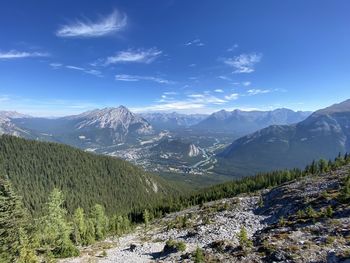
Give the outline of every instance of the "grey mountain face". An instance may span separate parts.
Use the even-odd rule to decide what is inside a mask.
[[[15,136],[30,138],[30,132],[17,126],[14,122],[15,119],[27,117],[29,116],[25,115],[12,111],[0,111],[0,135],[3,134],[9,134]]]
[[[152,127],[146,120],[131,112],[125,106],[121,106],[117,108],[108,108],[86,112],[78,115],[64,117],[55,119],[37,118],[24,118],[16,120],[16,124],[20,127],[35,130],[39,133],[47,136],[46,140],[50,140],[68,144],[82,148],[91,148],[103,146],[107,146],[134,140],[138,137],[153,134],[154,131]]]
[[[174,112],[172,113],[144,113],[140,114],[140,116],[147,120],[153,127],[159,130],[176,130],[181,128],[185,128],[189,127],[198,123],[207,117],[208,117],[208,115],[202,114],[181,114]]]
[[[199,156],[201,152],[200,148],[193,143],[189,141],[187,141],[181,138],[166,138],[158,143],[158,144],[150,149],[153,155],[169,155],[167,156],[174,155],[182,157],[180,158],[187,157],[194,157]]]
[[[241,138],[235,141],[220,154],[221,160],[217,166],[230,167],[235,167],[236,174],[243,174],[243,170],[238,167],[249,167],[251,173],[259,171],[298,167],[302,168],[313,160],[322,158],[327,159],[336,157],[340,153],[344,153],[350,151],[350,99],[339,104],[317,111],[303,121],[293,125],[279,125],[271,126]]]
[[[211,132],[225,133],[229,133],[238,136],[242,136],[253,132],[266,127],[277,124],[279,125],[290,124],[299,122],[303,120],[310,115],[310,112],[295,112],[291,110],[287,109],[278,109],[271,111],[245,111],[235,110],[230,112],[223,110],[214,113],[202,121],[192,127],[193,129]]]
[[[122,140],[127,137],[128,134],[136,134],[143,135],[152,134],[153,132],[152,126],[144,119],[137,115],[131,112],[124,106],[121,106],[117,108],[107,108],[100,110],[96,110],[84,113],[80,115],[75,116],[67,117],[67,119],[76,120],[75,128],[82,131],[84,130],[88,130],[92,128],[103,129],[109,129],[115,132],[116,138]]]

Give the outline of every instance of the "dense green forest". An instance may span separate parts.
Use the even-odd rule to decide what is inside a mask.
[[[61,144],[32,141],[2,134],[0,138],[0,173],[10,180],[16,192],[21,194],[25,205],[30,212],[35,214],[41,212],[49,194],[55,188],[61,189],[66,198],[65,208],[71,213],[78,207],[88,209],[98,202],[105,207],[107,214],[117,213],[124,214],[148,205],[158,204],[164,196],[180,193],[178,189],[160,177],[149,174],[137,167],[125,161],[115,158],[89,153]]]
[[[0,140],[1,165],[0,180],[0,253],[1,263],[19,262],[54,262],[55,258],[79,255],[78,245],[89,245],[110,235],[118,236],[131,230],[137,222],[148,224],[153,218],[194,205],[200,205],[208,201],[231,197],[244,193],[248,194],[259,190],[273,187],[306,176],[319,174],[337,169],[342,166],[350,163],[350,155],[338,156],[334,161],[316,160],[303,170],[297,169],[264,173],[217,185],[189,194],[174,195],[179,193],[160,179],[148,174],[126,162],[112,158],[90,154],[62,145],[25,140],[3,135]],[[350,179],[344,183],[343,193],[346,200],[350,198]]]

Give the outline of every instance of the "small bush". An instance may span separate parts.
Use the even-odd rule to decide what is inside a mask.
[[[176,241],[171,239],[167,241],[165,247],[164,246],[163,252],[168,253],[174,253],[179,252],[177,251],[184,252],[186,249],[186,245],[185,243],[181,241]]]
[[[318,215],[318,213],[310,206],[309,205],[306,209],[306,216],[309,218],[316,218]]]
[[[328,217],[332,217],[334,212],[331,206],[327,206],[325,210],[325,216]]]
[[[285,226],[287,222],[285,218],[282,216],[279,220],[279,225],[283,227]]]
[[[329,245],[333,244],[335,241],[336,240],[334,236],[328,236],[326,239],[326,244]]]
[[[176,246],[179,251],[184,252],[186,249],[186,244],[183,242],[181,241],[177,243]]]
[[[195,251],[193,256],[194,258],[194,262],[197,263],[203,263],[205,260],[205,258],[203,250],[198,247],[197,247]]]
[[[239,243],[242,248],[242,249],[251,248],[253,245],[252,241],[248,238],[248,235],[246,229],[243,227],[242,227],[238,235]]]

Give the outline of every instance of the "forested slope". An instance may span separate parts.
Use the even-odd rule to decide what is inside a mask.
[[[168,183],[160,178],[147,173],[125,161],[119,159],[87,153],[65,145],[32,141],[5,135],[1,135],[0,140],[0,174],[7,176],[11,181],[17,193],[22,196],[26,207],[35,213],[40,212],[50,192],[55,188],[61,189],[65,196],[67,209],[71,212],[79,206],[87,210],[97,203],[103,205],[108,213],[129,213],[138,208],[157,204],[166,195],[177,193],[177,190]]]

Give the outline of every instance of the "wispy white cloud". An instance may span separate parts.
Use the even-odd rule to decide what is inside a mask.
[[[264,94],[272,92],[271,90],[267,89],[251,89],[247,91],[248,95],[253,95]]]
[[[0,102],[6,102],[10,100],[10,97],[7,95],[0,95]]]
[[[228,81],[232,81],[233,80],[229,77],[222,75],[218,76],[219,79]]]
[[[89,69],[81,67],[70,65],[65,65],[61,63],[50,63],[49,65],[54,69],[59,69],[64,68],[79,71],[83,72],[87,74],[93,75],[98,77],[102,77],[102,75],[101,71],[93,69]]]
[[[4,60],[15,59],[25,58],[36,57],[47,57],[51,55],[49,53],[41,52],[29,52],[23,51],[9,50],[11,51],[4,52],[0,52],[0,59]]]
[[[61,63],[51,63],[49,64],[52,68],[57,69],[63,66],[63,64]]]
[[[212,95],[208,93],[204,93],[202,94],[191,94],[187,95],[191,102],[195,103],[204,104],[212,104],[219,105],[223,104],[227,102],[226,100]]]
[[[122,14],[115,10],[112,14],[102,17],[97,21],[94,22],[89,19],[77,20],[74,22],[63,26],[57,30],[56,35],[59,37],[71,37],[86,38],[90,38],[99,37],[112,34],[120,31],[126,27],[127,23],[127,16],[124,14]]]
[[[238,48],[240,46],[237,44],[235,44],[233,45],[227,49],[227,52],[232,52]]]
[[[214,92],[221,93],[225,92],[221,89],[215,89]]]
[[[194,109],[198,109],[205,110],[209,108],[215,108],[220,107],[225,104],[232,100],[237,99],[232,96],[227,99],[212,95],[210,91],[200,93],[180,94],[176,92],[172,92],[164,93],[160,96],[160,99],[156,100],[156,103],[152,105],[140,108],[134,108],[135,110],[140,111],[190,111]]]
[[[232,93],[230,94],[225,96],[225,99],[230,101],[233,100],[237,100],[239,96],[239,94],[237,93]]]
[[[102,77],[102,73],[100,71],[93,69],[88,69],[80,67],[69,65],[64,66],[68,69],[76,70],[81,71],[87,74],[93,75],[98,77]]]
[[[251,85],[251,82],[250,81],[246,81],[241,83],[243,84],[241,85],[245,86],[246,86],[246,87]]]
[[[175,82],[158,77],[151,76],[147,76],[131,75],[126,74],[115,75],[115,79],[119,81],[125,81],[134,82],[143,80],[156,82],[162,84],[172,84]]]
[[[165,92],[162,94],[169,95],[177,95],[178,93],[179,92],[170,91],[169,92]]]
[[[105,63],[106,65],[120,63],[142,63],[149,64],[151,63],[159,57],[162,53],[162,51],[161,51],[156,48],[152,48],[148,49],[136,49],[138,50],[129,49],[125,51],[121,51],[119,52],[115,55],[107,58]]]
[[[234,68],[234,73],[251,73],[255,71],[255,65],[260,62],[262,58],[262,54],[255,53],[252,53],[248,54],[242,54],[238,56],[231,58],[226,58],[222,61],[226,64]]]
[[[195,39],[184,44],[186,46],[196,46],[201,47],[205,45],[201,40],[197,38],[198,39]]]
[[[80,71],[84,71],[84,68],[79,67],[75,66],[68,65],[64,66],[69,69],[79,70]]]
[[[173,102],[158,104],[154,104],[154,105],[137,108],[135,107],[130,109],[136,112],[147,111],[184,111],[204,108],[206,106],[203,104],[196,104],[186,101],[175,101],[177,102]]]

